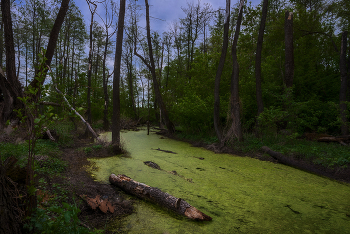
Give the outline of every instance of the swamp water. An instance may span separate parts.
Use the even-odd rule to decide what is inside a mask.
[[[109,174],[124,174],[135,180],[160,189],[176,197],[181,198],[204,213],[212,217],[212,221],[198,222],[179,216],[145,201],[138,200],[134,205],[136,212],[122,220],[116,220],[115,225],[111,224],[110,229],[124,233],[176,233],[180,234],[189,233],[318,233],[350,233],[350,186],[282,165],[250,158],[223,154],[217,154],[202,148],[192,147],[190,144],[169,139],[164,139],[153,133],[148,136],[146,130],[125,132],[121,134],[122,141],[129,153],[129,157],[118,156],[100,159],[90,159],[98,169],[91,172],[95,179],[108,183]],[[163,170],[154,169],[145,165],[143,161],[151,161],[157,163]],[[176,154],[155,150],[159,148],[165,150],[176,152]],[[176,171],[178,175],[171,174],[170,171]]]

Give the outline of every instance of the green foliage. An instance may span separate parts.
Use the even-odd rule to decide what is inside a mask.
[[[48,209],[37,208],[35,213],[30,217],[29,222],[24,226],[29,232],[33,231],[36,233],[54,234],[55,233],[68,233],[66,234],[74,233],[78,234],[79,233],[93,233],[95,232],[90,232],[87,228],[80,226],[80,221],[78,218],[78,214],[80,213],[80,209],[75,206],[77,205],[70,205],[67,203],[63,202],[62,206],[54,205],[47,208]]]
[[[68,146],[72,144],[73,144],[74,132],[73,134],[74,127],[73,123],[70,121],[59,121],[52,125],[52,128],[56,131],[59,138],[58,139],[58,143],[63,146]]]
[[[260,131],[262,131],[265,135],[265,133],[269,134],[273,133],[277,134],[278,129],[278,125],[282,123],[285,119],[287,115],[287,111],[284,111],[279,108],[275,108],[273,106],[269,108],[265,108],[263,113],[261,113],[257,119],[259,123]]]
[[[36,171],[39,173],[51,174],[53,175],[58,174],[64,172],[67,166],[67,163],[58,158],[54,157],[52,157],[40,163],[40,167],[38,167]]]
[[[29,143],[27,140],[26,142],[17,144],[11,143],[0,143],[1,160],[3,160],[3,161],[7,158],[11,156],[13,156],[19,159],[18,163],[22,168],[27,163],[27,159],[29,147]],[[38,155],[48,155],[51,157],[56,157],[59,153],[59,148],[57,143],[46,140],[40,140],[40,138],[37,142],[35,149],[35,153]]]
[[[94,145],[90,147],[84,147],[83,149],[84,153],[88,155],[95,151],[97,151],[103,148],[103,145]]]

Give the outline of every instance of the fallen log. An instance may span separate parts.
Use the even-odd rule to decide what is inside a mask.
[[[139,198],[147,200],[155,203],[161,206],[171,210],[179,214],[187,217],[194,220],[205,221],[211,221],[212,219],[211,217],[203,213],[180,198],[177,198],[167,193],[161,191],[160,189],[148,186],[148,185],[135,181],[125,175],[120,174],[116,176],[115,174],[111,174],[109,178],[110,183]]]
[[[322,137],[318,139],[318,142],[337,142],[341,144],[342,145],[346,146],[347,144],[345,142],[349,141],[349,137]]]
[[[278,152],[272,150],[266,146],[263,146],[261,149],[266,153],[273,157],[275,159],[282,164],[293,167],[299,169],[316,174],[322,176],[327,176],[332,178],[334,177],[325,171],[321,170],[320,170],[305,162],[299,162]]]

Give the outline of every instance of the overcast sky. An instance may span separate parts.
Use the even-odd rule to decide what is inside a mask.
[[[163,31],[167,31],[172,23],[179,20],[180,18],[184,18],[185,14],[180,7],[187,8],[187,3],[192,3],[196,4],[198,0],[149,0],[150,7],[151,25],[151,30],[157,31],[161,35]],[[89,10],[88,5],[85,0],[76,0],[76,4],[79,6],[88,26],[91,19],[90,11]],[[200,0],[201,4],[207,3],[211,4],[214,11],[220,8],[225,9],[226,4],[226,0]],[[247,0],[254,5],[258,5],[263,0]],[[98,5],[97,11],[103,15],[103,5]],[[239,2],[239,0],[231,0],[231,7]],[[144,6],[144,0],[139,0],[137,4]],[[139,25],[142,26],[142,21],[144,21],[145,11],[143,9],[143,18]],[[118,4],[119,6],[119,1],[115,0]],[[97,17],[94,18],[98,21]]]

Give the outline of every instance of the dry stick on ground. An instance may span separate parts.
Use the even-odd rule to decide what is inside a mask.
[[[79,117],[80,117],[80,118],[84,123],[92,134],[93,134],[94,138],[98,140],[99,141],[101,140],[99,139],[97,134],[96,133],[92,128],[88,122],[71,106],[69,102],[66,98],[64,94],[58,89],[54,81],[54,79],[51,75],[52,80],[54,83],[54,87],[57,92],[62,95],[62,96],[70,109]],[[47,66],[51,73],[52,75],[52,72],[50,66]]]
[[[177,198],[167,193],[161,191],[160,189],[148,186],[148,185],[135,181],[128,177],[120,174],[117,177],[115,174],[111,174],[109,178],[110,183],[121,188],[121,189],[142,199],[148,200],[173,211],[179,214],[187,217],[194,220],[207,221],[211,221],[212,219],[211,217],[203,213],[180,198]]]

